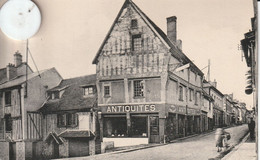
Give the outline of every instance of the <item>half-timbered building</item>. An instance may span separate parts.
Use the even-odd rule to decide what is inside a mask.
[[[115,146],[139,144],[142,143],[157,143],[196,133],[201,132],[201,119],[202,81],[203,74],[198,68],[182,51],[181,40],[177,40],[176,25],[177,18],[174,16],[167,18],[167,35],[131,0],[126,0],[119,12],[113,24],[104,40],[93,61],[96,66],[97,81],[98,103],[101,139],[104,141],[114,141]]]
[[[40,146],[37,142],[42,139],[42,116],[37,110],[42,107],[46,99],[46,90],[53,87],[58,85],[62,79],[62,78],[58,73],[55,68],[45,70],[31,73],[27,75],[23,75],[15,76],[7,81],[0,84],[0,110],[1,142],[1,146],[4,146],[4,149],[0,151],[1,156],[5,158],[10,156],[10,159],[31,159],[37,151],[36,150],[40,150]]]

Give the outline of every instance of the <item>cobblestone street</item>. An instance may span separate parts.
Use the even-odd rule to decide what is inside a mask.
[[[104,160],[102,159],[110,160],[114,160],[118,159],[123,160],[135,160],[139,159],[152,160],[164,160],[168,159],[189,160],[191,159],[196,160],[206,160],[220,156],[221,153],[217,152],[217,148],[215,147],[214,132],[209,133],[211,134],[201,135],[174,143],[157,147],[128,152],[112,154],[108,154],[92,156],[79,158],[72,158],[70,159],[93,160]],[[247,132],[248,128],[246,124],[241,126],[236,126],[225,130],[231,133],[231,140],[228,141],[229,146],[237,145]]]

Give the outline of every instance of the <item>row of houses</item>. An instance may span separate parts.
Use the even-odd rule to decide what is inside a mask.
[[[0,70],[0,152],[2,159],[43,159],[63,157],[74,157],[91,155],[103,152],[107,144],[112,144],[116,147],[121,146],[154,143],[165,143],[174,139],[194,134],[205,132],[214,128],[246,123],[247,119],[247,113],[246,104],[235,100],[232,94],[225,94],[218,90],[216,82],[206,81],[203,72],[182,52],[181,40],[177,40],[176,25],[177,18],[174,16],[167,18],[167,36],[132,0],[126,0],[119,12],[114,22],[99,49],[93,61],[96,66],[96,74],[68,79],[63,79],[55,68],[44,70],[39,72],[33,72],[27,64],[22,61],[22,55],[18,52],[14,54],[14,64],[10,64]]]

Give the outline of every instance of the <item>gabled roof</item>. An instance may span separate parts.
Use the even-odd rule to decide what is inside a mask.
[[[3,68],[0,68],[0,84],[4,83],[8,81],[7,76],[7,67]],[[24,62],[19,65],[20,66],[15,67],[17,71],[17,72],[21,69],[23,68],[21,67],[26,67],[26,63]],[[14,79],[22,75],[24,75],[27,73],[20,74],[22,73],[15,73],[18,75],[12,79]],[[33,71],[29,65],[28,66],[28,73],[32,73]]]
[[[91,85],[95,84],[96,80],[96,74],[92,74],[94,75],[89,75],[85,76],[62,80],[61,82],[58,86],[51,89],[47,92],[57,91],[61,91],[60,90],[64,91],[64,92],[60,98],[61,99],[51,99],[47,100],[47,101],[40,110],[41,112],[46,113],[76,110],[84,110],[92,108],[96,105],[97,101],[97,95],[95,94],[91,96],[84,97],[83,94],[83,89],[82,85],[84,86]]]
[[[224,97],[224,94],[222,93],[215,87],[208,82],[204,80],[203,83],[203,88],[210,88],[214,90],[216,92],[222,97]]]
[[[22,75],[22,76],[15,77],[15,78],[9,81],[1,83],[0,85],[0,89],[3,89],[13,87],[18,86],[26,82],[26,75]],[[48,69],[44,70],[38,72],[40,73],[36,72],[34,72],[30,74],[28,74],[28,80],[29,80],[35,77],[40,76],[38,75],[43,73],[49,70],[56,69],[54,68],[50,68],[52,69]]]
[[[93,61],[91,62],[94,64],[96,64],[99,56],[100,56],[103,46],[104,48],[105,43],[108,39],[113,29],[121,14],[123,10],[123,9],[127,7],[127,5],[132,5],[132,6],[135,10],[141,17],[146,23],[150,28],[159,38],[166,46],[170,51],[174,57],[180,60],[185,64],[188,63],[197,71],[199,75],[203,76],[204,75],[202,71],[183,53],[174,43],[172,43],[165,33],[143,12],[132,0],[126,0],[119,12],[110,29],[104,40],[101,45]]]

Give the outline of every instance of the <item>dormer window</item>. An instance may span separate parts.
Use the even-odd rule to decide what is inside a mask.
[[[83,94],[85,95],[83,96],[93,95],[94,93],[93,87],[85,87],[84,90]]]
[[[133,19],[132,21],[131,19],[131,28],[134,28],[132,29],[137,28],[138,24],[137,19]]]
[[[51,92],[47,95],[51,98],[49,99],[59,99],[60,97],[59,91],[53,91],[55,92]]]

